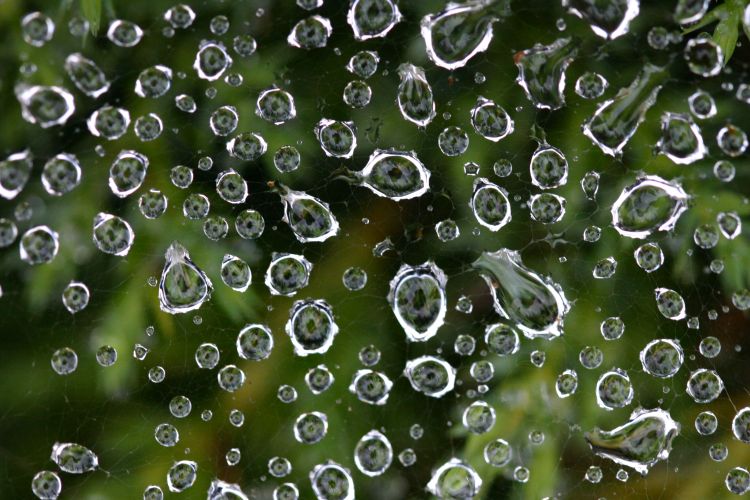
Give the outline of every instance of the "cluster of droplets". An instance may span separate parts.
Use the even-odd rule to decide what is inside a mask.
[[[561,338],[572,305],[559,282],[523,262],[520,250],[503,248],[482,252],[470,266],[487,284],[499,322],[484,327],[484,350],[502,358],[520,351],[520,335],[531,341]],[[85,121],[87,133],[104,144],[124,137],[131,128],[142,143],[159,139],[164,129],[163,118],[153,112],[131,120],[130,110],[104,101],[115,78],[78,51],[67,56],[62,66],[73,87],[18,84],[14,90],[24,120],[43,129],[63,126],[77,113],[75,89],[98,104]],[[322,157],[344,164],[333,176],[395,203],[425,196],[438,165],[426,165],[417,153],[395,145],[374,150],[359,171],[348,167],[359,155],[357,123],[332,115],[321,116],[312,130]],[[640,172],[632,176],[610,205],[611,225],[622,238],[644,240],[632,251],[637,266],[657,279],[666,255],[657,235],[673,231],[692,201],[680,181]],[[426,16],[418,23],[429,63],[445,70],[459,70],[491,46],[494,25],[507,13],[489,0],[467,0]],[[260,132],[240,131],[241,109],[228,103],[211,110],[207,125],[237,168],[223,167],[211,184],[222,202],[239,207],[232,226],[242,240],[257,240],[267,226],[261,212],[245,207],[254,194],[239,165],[260,160],[270,145]],[[432,348],[448,313],[447,273],[432,259],[420,264],[403,264],[392,277],[386,301],[406,340]],[[582,132],[604,155],[620,158],[669,78],[668,68],[647,63],[631,83],[596,104],[596,110],[582,123]],[[609,431],[596,428],[584,435],[594,454],[643,474],[668,455],[681,427],[665,409],[636,409],[624,423]],[[566,36],[517,52],[513,58],[524,95],[535,109],[553,112],[566,107],[566,72],[586,55],[582,39]],[[565,153],[535,128],[531,132],[538,145],[529,158],[529,181],[534,190],[525,202],[530,220],[549,228],[565,218],[567,200],[552,190],[564,187],[575,173]],[[165,251],[160,279],[153,278],[161,311],[175,315],[199,310],[215,290],[202,257],[194,262],[185,246],[175,240]],[[698,89],[686,100],[690,113],[664,112],[653,151],[682,167],[710,156],[700,123],[717,115],[716,103],[708,92]],[[288,232],[303,246],[342,236],[332,205],[313,194],[273,181],[268,188],[276,193]],[[316,358],[332,349],[339,333],[334,305],[322,298],[294,298],[284,330],[296,356]],[[438,133],[437,148],[447,158],[459,157],[470,151],[470,131],[494,145],[514,133],[516,122],[499,102],[478,94],[464,125],[449,125]],[[250,34],[236,36],[230,45],[220,41],[229,28],[229,17],[212,18],[209,38],[196,47],[192,67],[197,78],[210,84],[222,78],[232,87],[242,84],[234,59],[251,57],[259,47]],[[137,205],[145,220],[159,219],[171,206],[165,193],[148,187],[150,158],[135,149],[121,149],[108,166],[108,188],[116,198],[127,199],[139,192]],[[438,116],[437,86],[431,85],[432,69],[405,62],[398,66],[394,104],[404,122],[426,130]],[[458,391],[462,376],[443,350],[407,358],[401,372],[417,397],[439,398]],[[640,10],[639,0],[597,3],[562,0],[562,6],[607,42],[626,35]],[[345,16],[356,42],[382,38],[407,27],[397,3],[391,0],[352,0]],[[512,222],[512,202],[520,201],[499,181],[475,177],[467,204],[478,226],[498,233]],[[174,165],[168,170],[172,185],[187,192],[180,209],[185,219],[202,221],[203,235],[214,243],[229,237],[231,221],[214,213],[207,195],[191,191],[196,173],[187,165]],[[272,253],[262,281],[271,296],[296,297],[312,280],[314,263],[298,251]],[[32,266],[55,260],[61,244],[60,233],[45,224],[27,228],[20,237],[15,222],[0,218],[0,248],[18,241],[19,259]],[[470,463],[454,456],[435,465],[425,490],[439,498],[470,498],[479,494],[483,478]],[[385,406],[396,382],[377,366],[382,354],[372,344],[358,351],[362,367],[351,374],[348,389],[361,403]],[[314,51],[327,47],[335,29],[331,20],[314,12],[323,0],[296,0],[307,16],[293,25],[286,39],[291,50]],[[135,230],[124,216],[100,211],[91,225],[93,247],[110,256],[126,257],[137,242]],[[372,429],[359,438],[350,457],[359,473],[372,477],[385,473],[394,461],[394,448],[384,429]],[[378,72],[380,57],[375,50],[362,50],[351,56],[344,69],[356,77],[343,88],[342,101],[352,109],[366,108],[374,97],[367,80]],[[686,355],[678,339],[655,338],[640,349],[640,365],[648,376],[669,380],[681,370]],[[193,352],[197,368],[216,372],[217,387],[229,393],[240,391],[249,380],[239,361],[231,363],[214,342],[204,342]],[[602,410],[613,411],[634,405],[637,391],[628,371],[614,366],[598,375],[592,396]],[[45,160],[41,180],[46,194],[65,197],[81,184],[85,168],[74,154],[61,152]],[[328,459],[309,470],[310,485],[317,498],[355,498],[355,483],[350,468]],[[253,96],[257,118],[279,128],[298,117],[294,95],[273,83]],[[714,40],[700,35],[685,42],[682,61],[696,77],[718,76],[727,56]],[[30,181],[35,159],[30,149],[8,155],[0,164],[0,196],[13,201]],[[261,362],[273,355],[275,334],[267,324],[251,323],[240,329],[235,340],[236,354],[242,361]],[[741,218],[736,212],[726,211],[694,228],[692,241],[707,251],[742,234]],[[158,99],[173,92],[174,70],[157,63],[138,71],[131,90],[140,99]],[[51,458],[63,473],[81,474],[98,469],[98,455],[78,443],[55,443]],[[497,412],[488,396],[463,406],[460,421],[467,433],[484,436],[497,427]],[[720,397],[725,383],[715,369],[695,368],[688,376],[685,393],[700,405]],[[297,415],[290,432],[302,446],[324,441],[330,426],[326,411],[311,410]],[[253,284],[251,264],[237,254],[225,253],[219,265],[221,282],[234,292],[245,293]],[[679,291],[661,286],[654,288],[655,311],[671,322],[688,318],[688,304]],[[21,19],[23,41],[36,48],[47,44],[56,32],[50,17],[34,11]],[[123,50],[137,46],[147,33],[131,20],[115,19],[107,26],[106,39]],[[747,134],[728,122],[717,131],[715,145],[726,158],[742,157],[748,146]],[[193,487],[198,475],[198,462],[180,459],[166,471],[167,490],[178,493]],[[589,70],[578,77],[573,92],[583,100],[599,100],[609,91],[607,76]],[[492,468],[515,465],[513,447],[503,438],[493,438],[483,447],[483,460]],[[71,281],[62,291],[62,304],[72,315],[82,312],[93,298],[85,282]],[[321,362],[307,371],[303,382],[314,396],[326,392],[335,382],[334,372]],[[56,498],[63,488],[58,472],[40,471],[32,480],[32,492],[41,499]],[[294,172],[303,164],[301,152],[291,144],[276,149],[272,163],[280,175]],[[197,15],[189,5],[177,4],[162,15],[170,30],[190,29]],[[494,362],[484,359],[471,363],[468,373],[482,396],[495,375]],[[704,17],[709,2],[679,1],[673,19],[684,26]],[[51,366],[59,376],[75,372],[79,361],[76,351],[65,346],[52,353]],[[579,372],[566,368],[554,381],[555,392],[560,399],[573,397],[579,389]],[[247,498],[239,486],[215,478],[208,489],[208,498]],[[750,473],[739,467],[729,470],[724,484],[734,494],[750,490]],[[154,428],[153,437],[164,448],[180,443],[178,427],[165,421]],[[367,270],[350,266],[342,276],[343,287],[354,293],[367,286]],[[733,436],[750,444],[750,408],[741,408],[732,421]],[[625,335],[625,322],[612,315],[599,324],[603,340],[616,341]],[[579,176],[584,197],[596,203],[601,175],[591,170]],[[578,359],[586,371],[600,368],[604,352],[594,345],[582,348]],[[447,218],[435,224],[436,237],[445,244],[460,237],[458,222]],[[619,263],[612,256],[599,259],[590,272],[595,280],[614,277]],[[470,334],[459,334],[453,345],[458,357],[473,356],[479,342]],[[713,435],[718,425],[714,413],[704,410],[694,421],[700,435]],[[289,459],[274,456],[268,462],[269,475],[283,479],[293,471]],[[168,405],[171,415],[180,420],[192,412],[188,396],[174,396]],[[713,173],[721,182],[732,182],[736,170],[727,158],[715,162]],[[649,46],[659,50],[676,41],[659,27],[648,32]],[[96,351],[96,361],[104,368],[117,363],[117,349],[105,344]],[[722,350],[717,337],[703,337],[698,351],[709,360]],[[186,93],[174,96],[176,110],[191,114],[197,111],[196,99]],[[276,487],[273,498],[299,498],[298,485],[287,481]],[[299,396],[293,385],[280,385],[277,395],[281,403],[293,404]],[[740,290],[731,297],[737,309],[750,310],[750,292]],[[511,470],[514,481],[527,483],[532,471],[519,463]],[[500,180],[513,172],[509,160],[498,160],[492,170]],[[413,448],[397,453],[398,463],[407,468],[418,460]],[[164,382],[167,371],[157,364],[147,371],[153,384]],[[588,226],[582,239],[594,244],[603,234],[599,226]],[[240,464],[242,451],[233,447],[224,456],[228,467]],[[461,295],[455,309],[470,316],[473,309],[471,298]],[[534,349],[529,358],[534,367],[544,366],[546,352]],[[602,469],[593,465],[585,474],[590,483],[602,481]],[[244,425],[244,413],[234,409],[228,418],[235,428]],[[132,357],[144,362],[150,348],[136,343]],[[197,162],[197,169],[210,172],[215,160],[203,155]],[[750,91],[745,84],[736,90],[737,100],[750,103]],[[162,498],[160,486],[147,486],[143,498]],[[466,175],[477,176],[481,167],[470,160],[463,165]],[[386,238],[372,252],[378,257],[394,247]],[[528,437],[532,445],[542,446],[545,434],[533,430]],[[727,452],[716,444],[710,455],[721,461]],[[720,273],[724,263],[713,263],[710,270]],[[211,421],[212,412],[204,409],[200,418]],[[627,480],[627,470],[619,469],[617,479]]]

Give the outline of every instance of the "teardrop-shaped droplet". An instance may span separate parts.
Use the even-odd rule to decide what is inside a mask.
[[[350,5],[346,20],[353,30],[355,40],[362,41],[369,39],[385,37],[398,22],[403,18],[396,3],[392,0],[353,0]]]
[[[282,220],[288,224],[298,241],[303,243],[312,242],[322,242],[337,234],[340,226],[330,209],[328,204],[317,198],[303,192],[291,190],[279,184],[279,191],[284,207],[284,215]]]
[[[55,86],[43,86],[37,85],[33,86],[19,85],[15,90],[17,99],[21,106],[22,116],[27,122],[38,125],[42,128],[48,128],[53,126],[65,124],[75,111],[75,103],[73,95],[63,87]]]
[[[467,463],[456,458],[452,458],[435,469],[429,482],[426,487],[427,491],[438,498],[445,499],[469,499],[474,497],[478,494],[482,484],[481,476]]]
[[[493,297],[495,310],[503,317],[516,323],[519,329],[529,338],[537,338],[552,339],[563,334],[563,319],[570,309],[570,305],[561,287],[549,279],[524,266],[518,252],[504,248],[493,253],[485,252],[471,265],[478,270],[489,286]]]
[[[110,83],[104,73],[93,60],[88,59],[79,53],[73,53],[67,57],[64,64],[64,68],[70,78],[79,90],[86,95],[95,99],[108,91]]]
[[[79,444],[73,443],[55,443],[52,450],[51,457],[52,461],[55,462],[62,471],[73,474],[81,474],[86,472],[90,472],[97,469],[99,465],[98,457],[93,451]]]
[[[612,156],[619,155],[645,117],[646,112],[655,102],[662,83],[670,73],[664,68],[647,63],[633,82],[627,87],[621,88],[614,98],[607,100],[600,105],[595,112],[583,125],[583,133],[606,154]]]
[[[494,232],[498,231],[508,223],[511,219],[511,207],[506,192],[498,186],[485,178],[479,178],[474,181],[473,188],[473,192],[470,204],[473,213],[478,223]]]
[[[611,460],[619,465],[631,467],[644,476],[654,464],[660,460],[667,460],[671,451],[672,441],[680,432],[680,424],[673,420],[669,412],[659,409],[634,411],[631,415],[629,421],[624,424],[609,431],[604,431],[597,428],[590,432],[585,433],[585,438],[596,455]]]
[[[445,289],[447,278],[443,271],[433,263],[429,261],[417,266],[402,265],[390,283],[388,301],[397,320],[404,330],[408,340],[414,342],[423,342],[433,337],[442,325],[447,311],[447,302]]]
[[[524,91],[527,97],[537,108],[555,110],[565,106],[564,92],[566,80],[566,69],[577,55],[580,41],[573,38],[561,38],[549,45],[536,44],[531,48],[517,53],[514,57],[514,61],[519,70],[517,81]]]
[[[665,155],[676,164],[690,164],[703,158],[708,153],[698,126],[687,114],[672,113],[668,112],[663,115],[661,123],[661,136],[656,145],[658,152]]]
[[[452,365],[443,359],[435,356],[427,355],[407,361],[404,372],[414,390],[428,396],[435,398],[439,398],[453,390],[455,385],[456,371]]]
[[[434,97],[432,89],[426,78],[423,69],[408,63],[404,63],[399,66],[398,71],[400,82],[398,88],[397,100],[399,109],[404,119],[413,123],[421,127],[428,125],[434,118],[436,114]]]
[[[656,231],[671,231],[682,214],[687,208],[688,195],[679,184],[667,181],[657,176],[644,176],[638,178],[634,183],[624,189],[612,206],[611,213],[613,226],[621,235],[632,238],[644,239]]]
[[[203,303],[208,300],[213,289],[211,281],[205,273],[193,263],[187,250],[179,243],[175,241],[170,245],[165,254],[166,261],[161,276],[159,287],[159,298],[160,308],[164,311],[171,314],[185,313],[200,308]]]
[[[583,0],[563,0],[563,7],[566,7],[571,14],[575,15],[588,22],[595,34],[606,39],[614,39],[628,33],[630,22],[639,14],[640,0],[601,0],[597,1]]]
[[[430,172],[418,158],[414,152],[391,149],[386,150],[376,149],[370,156],[366,165],[361,171],[350,173],[351,180],[369,189],[377,195],[398,201],[419,197],[426,193],[429,189]]]
[[[449,2],[442,11],[425,16],[421,21],[421,34],[426,46],[427,55],[436,65],[449,70],[460,68],[466,65],[469,60],[479,53],[486,51],[493,37],[493,25],[498,19],[491,10],[494,0],[468,0],[461,3]]]

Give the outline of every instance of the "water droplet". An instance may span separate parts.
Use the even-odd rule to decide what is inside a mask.
[[[423,342],[433,337],[444,322],[447,309],[447,301],[445,291],[447,278],[441,269],[429,261],[417,266],[402,265],[390,283],[390,290],[387,298],[393,312],[404,331],[409,342]]]
[[[214,81],[220,78],[228,68],[232,65],[233,61],[222,44],[210,41],[204,41],[201,44],[194,60],[193,66],[199,78],[209,81]]]
[[[55,443],[52,449],[51,460],[57,464],[61,471],[73,474],[80,474],[93,471],[97,469],[99,465],[99,461],[97,455],[91,450],[77,443]]]
[[[465,499],[472,498],[478,494],[482,484],[482,480],[479,474],[468,464],[456,458],[452,458],[435,469],[429,482],[426,487],[428,492],[440,498],[450,499],[457,498]]]
[[[680,320],[686,318],[686,309],[683,297],[676,291],[666,288],[655,288],[655,296],[658,310],[665,318],[673,320]]]
[[[137,151],[131,150],[123,150],[116,157],[110,167],[108,184],[111,190],[114,194],[120,198],[125,198],[140,188],[144,181],[146,176],[149,164],[148,158]]]
[[[478,223],[494,232],[498,231],[508,223],[511,219],[511,207],[506,192],[498,186],[485,178],[477,178],[473,184],[473,193],[470,204],[473,212]]]
[[[399,109],[403,118],[415,124],[420,127],[425,127],[436,117],[435,103],[432,89],[427,80],[423,69],[408,63],[403,63],[398,68],[398,73],[400,80],[398,88],[397,99]]]
[[[101,137],[111,141],[118,139],[126,133],[130,123],[130,114],[126,109],[105,105],[92,113],[86,122],[89,132],[95,137]]]
[[[22,192],[30,177],[33,166],[33,156],[29,150],[25,150],[20,152],[11,154],[4,160],[0,162],[0,196],[9,200],[14,199],[18,194]]]
[[[661,136],[656,145],[656,150],[677,164],[690,164],[705,157],[707,150],[699,128],[688,115],[668,112],[661,117]]]
[[[483,97],[479,96],[476,103],[470,113],[471,123],[476,133],[488,140],[496,142],[502,139],[514,131],[514,122],[505,110],[493,101]]]
[[[15,89],[16,98],[21,106],[22,117],[29,123],[37,125],[45,129],[53,126],[64,125],[75,111],[75,103],[73,95],[63,87],[55,86],[44,86],[36,85],[32,86],[18,85]]]
[[[494,426],[496,419],[496,414],[494,409],[490,405],[483,401],[475,401],[464,410],[462,417],[463,426],[471,433],[476,434],[483,434],[488,432]]]
[[[532,184],[542,189],[550,189],[562,186],[567,183],[568,173],[568,163],[564,154],[558,149],[547,144],[540,144],[533,154],[531,158],[529,166]]]
[[[596,399],[598,406],[606,410],[611,410],[628,406],[632,402],[634,395],[633,385],[628,375],[625,371],[618,368],[615,368],[602,374],[597,381],[596,390]]]
[[[493,253],[485,252],[473,263],[473,267],[478,270],[489,286],[492,293],[495,309],[501,316],[514,322],[527,337],[551,339],[560,336],[563,332],[563,318],[571,308],[560,286],[523,265],[519,252],[506,249],[501,249]]]
[[[284,329],[291,339],[295,354],[299,356],[306,356],[312,354],[323,354],[329,350],[339,329],[334,320],[332,308],[326,301],[308,299],[295,302],[290,310],[289,319]]]
[[[307,286],[313,265],[303,255],[283,253],[274,253],[266,273],[265,279],[265,283],[272,295],[294,296],[299,290]]]
[[[211,281],[205,273],[193,263],[187,250],[179,242],[173,242],[165,253],[165,263],[161,276],[159,286],[159,302],[161,310],[173,314],[184,313],[199,309],[204,302],[209,299],[213,289]]]
[[[602,75],[590,71],[583,74],[576,80],[575,89],[576,94],[585,99],[595,99],[601,97],[610,84]]]
[[[198,467],[197,463],[193,461],[184,460],[176,462],[172,465],[167,474],[166,479],[168,487],[171,492],[178,493],[182,492],[191,487],[192,487],[197,477],[197,473]]]
[[[271,354],[274,344],[272,332],[268,326],[259,324],[247,324],[239,333],[235,342],[238,355],[243,359],[256,361],[260,361],[268,358]]]
[[[52,355],[51,362],[52,369],[59,375],[68,375],[72,373],[77,369],[78,363],[78,357],[75,351],[70,348],[65,347],[55,351]]]
[[[640,354],[641,363],[645,372],[655,377],[662,378],[669,378],[675,375],[682,366],[684,358],[683,350],[678,342],[670,339],[657,339],[649,342],[643,349]]]
[[[129,253],[134,241],[135,235],[129,223],[123,219],[117,216],[100,212],[95,217],[93,223],[93,241],[96,247],[101,251],[105,253],[117,256],[125,256]]]
[[[724,385],[723,381],[716,371],[702,368],[692,371],[687,383],[686,392],[697,403],[705,404],[716,400],[724,389]]]
[[[536,44],[531,48],[517,53],[514,57],[514,61],[519,70],[517,81],[524,91],[527,97],[537,108],[555,110],[565,106],[564,90],[566,78],[565,73],[567,68],[578,53],[579,40],[571,38],[561,38],[549,45]]]
[[[21,238],[19,249],[20,259],[28,264],[33,265],[42,264],[50,262],[56,257],[59,247],[59,234],[46,226],[42,225],[33,227],[26,231]]]
[[[55,31],[55,23],[47,16],[40,12],[32,12],[25,15],[21,20],[21,29],[22,37],[26,43],[35,47],[41,47],[51,40]]]
[[[585,433],[585,438],[596,455],[611,460],[617,464],[630,467],[643,475],[647,474],[650,468],[660,460],[667,460],[671,450],[672,440],[680,433],[680,424],[673,420],[669,412],[660,409],[636,411],[632,413],[628,422],[609,431],[603,431],[598,429]]]
[[[125,20],[117,19],[110,23],[107,33],[107,38],[114,44],[120,47],[127,48],[133,47],[139,43],[143,36],[143,30],[137,24]]]
[[[58,498],[62,490],[62,483],[57,473],[50,471],[40,471],[34,475],[31,485],[31,489],[34,495],[41,500],[54,500]]]
[[[640,0],[608,0],[604,2],[591,3],[585,0],[563,0],[563,7],[567,8],[570,13],[588,22],[593,32],[600,37],[612,40],[628,33],[631,21],[639,14]]]
[[[331,23],[328,19],[318,15],[313,15],[298,22],[292,29],[287,38],[288,44],[293,47],[307,49],[322,48],[326,46],[329,38],[332,33],[332,28]]]
[[[73,53],[66,57],[64,68],[69,77],[80,91],[86,95],[95,99],[108,91],[110,87],[110,83],[105,74],[94,61],[85,57],[79,53]]]
[[[316,465],[309,474],[309,478],[316,498],[321,499],[354,500],[355,496],[355,488],[354,481],[349,470],[335,462],[329,460],[325,463]]]
[[[493,2],[481,0],[468,0],[460,3],[450,1],[441,12],[433,14],[428,14],[420,21],[420,31],[425,43],[427,54],[430,60],[438,66],[449,70],[453,70],[465,66],[476,54],[486,51],[493,37],[493,23],[499,19],[493,15],[491,9]]]
[[[350,5],[347,15],[347,21],[353,31],[355,39],[359,41],[367,40],[373,38],[385,37],[395,25],[403,19],[397,5],[391,0],[353,0]]]
[[[657,176],[644,176],[636,179],[635,183],[625,187],[611,208],[612,220],[614,227],[621,235],[633,238],[645,238],[656,231],[669,231],[673,229],[678,219],[687,208],[688,195],[679,184],[667,181]]]
[[[71,281],[64,290],[62,296],[62,301],[67,310],[72,314],[79,312],[87,306],[89,301],[90,295],[88,287],[82,282]]]
[[[317,198],[303,192],[291,190],[285,186],[278,184],[278,191],[284,205],[284,215],[282,220],[288,224],[298,241],[303,243],[312,242],[322,242],[337,234],[339,229],[339,224],[330,209],[328,204]]]
[[[699,37],[689,40],[685,46],[683,55],[690,71],[699,76],[708,77],[714,76],[718,74],[723,66],[724,62],[724,55],[720,46],[709,37]]]
[[[614,98],[604,101],[590,118],[583,124],[583,133],[606,154],[612,156],[618,156],[631,138],[644,118],[647,111],[655,102],[662,83],[667,77],[669,73],[665,68],[647,64],[634,81],[627,87],[621,88]]]
[[[456,372],[455,368],[446,361],[436,356],[425,355],[411,360],[407,362],[404,372],[414,390],[434,398],[440,398],[445,394],[453,390],[455,384]]]

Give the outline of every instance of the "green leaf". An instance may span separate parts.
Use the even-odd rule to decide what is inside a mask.
[[[96,36],[99,29],[101,20],[102,4],[101,0],[80,0],[80,7],[83,18],[89,22],[90,30],[92,35]]]
[[[728,4],[724,3],[708,12],[696,23],[682,30],[683,35],[691,33],[712,23],[724,19],[728,15],[729,9]]]
[[[724,64],[725,66],[730,59],[736,46],[739,34],[739,23],[740,17],[733,11],[729,16],[719,22],[714,31],[713,39],[720,47],[724,56]]]

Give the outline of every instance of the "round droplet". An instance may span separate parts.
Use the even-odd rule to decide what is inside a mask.
[[[402,265],[390,283],[390,289],[387,299],[396,318],[404,330],[407,340],[414,342],[423,342],[433,337],[444,322],[447,309],[445,289],[447,279],[443,271],[432,262],[427,262],[418,266]]]
[[[42,174],[41,179],[46,192],[53,196],[61,196],[71,191],[80,184],[82,171],[80,164],[76,156],[66,153],[61,153],[52,158],[45,163]]]
[[[455,382],[456,370],[446,361],[437,357],[428,355],[407,361],[404,373],[415,391],[420,392],[430,397],[439,398],[453,389]]]
[[[329,38],[332,32],[332,27],[330,21],[326,18],[317,15],[313,15],[298,22],[292,29],[287,38],[288,44],[293,47],[308,49],[322,48],[326,46]]]
[[[452,126],[444,129],[440,134],[438,138],[438,145],[443,154],[450,157],[458,156],[464,153],[468,149],[469,143],[469,136],[464,130],[456,126]]]
[[[300,415],[296,420],[294,424],[294,436],[297,441],[304,444],[313,444],[322,440],[327,433],[328,427],[328,421],[326,415],[320,412],[311,412]]]
[[[649,342],[643,349],[640,354],[641,363],[645,372],[653,376],[660,378],[668,378],[674,376],[679,370],[683,364],[684,356],[682,348],[676,341],[668,339],[657,339]]]
[[[239,333],[236,340],[236,347],[238,355],[243,359],[257,361],[265,359],[269,357],[274,345],[273,336],[269,327],[264,325],[256,324],[245,325]]]
[[[706,404],[716,400],[724,389],[724,382],[714,370],[703,369],[699,369],[692,372],[691,373],[687,383],[686,393],[697,403]]]
[[[175,463],[169,470],[166,477],[167,484],[170,491],[176,493],[180,493],[193,486],[197,476],[198,464],[193,461],[183,460]]]
[[[655,242],[648,242],[638,247],[634,252],[634,257],[637,265],[648,273],[655,271],[661,267],[664,261],[664,255],[659,244]]]
[[[107,32],[107,37],[111,42],[120,47],[128,48],[133,47],[139,43],[143,36],[143,30],[136,24],[129,21],[117,19],[111,22]]]
[[[372,477],[378,476],[382,474],[390,467],[393,457],[393,451],[392,446],[387,437],[377,430],[371,430],[360,439],[354,449],[354,460],[355,464],[360,471],[367,476]]]
[[[676,291],[666,288],[657,288],[655,291],[655,296],[658,310],[665,318],[673,320],[680,320],[686,318],[686,307],[683,297]]]
[[[308,300],[296,301],[290,311],[289,319],[284,329],[291,339],[295,354],[299,356],[306,356],[312,354],[321,354],[327,352],[331,346],[338,331],[338,327],[334,321],[333,312],[329,304],[323,300]]]
[[[263,216],[257,211],[250,209],[246,209],[238,214],[235,220],[235,228],[239,236],[245,239],[256,239],[261,236],[265,228],[265,222]]]
[[[293,296],[300,290],[308,285],[313,265],[302,255],[282,253],[273,253],[272,260],[266,272],[265,283],[272,295]]]
[[[62,483],[57,473],[50,471],[40,471],[34,475],[31,485],[31,488],[34,495],[41,500],[54,500],[58,498],[62,489]]]
[[[478,493],[482,483],[481,477],[470,465],[455,458],[453,458],[436,468],[427,486],[427,490],[432,494],[440,498],[453,499],[464,499],[473,498]]]
[[[578,387],[578,374],[573,370],[569,369],[562,372],[557,378],[555,387],[559,398],[566,398],[575,393]]]
[[[89,304],[90,293],[88,287],[82,282],[71,281],[64,290],[62,296],[62,302],[66,309],[72,314],[82,311]]]
[[[240,389],[245,384],[245,373],[240,369],[234,365],[226,365],[218,372],[217,377],[219,385],[222,389],[228,392],[234,392]]]
[[[487,432],[494,426],[496,419],[495,410],[490,405],[483,401],[475,401],[465,409],[462,418],[462,422],[465,428],[470,432],[474,434],[483,434]]]
[[[59,234],[46,226],[36,226],[26,231],[21,238],[19,250],[21,260],[31,265],[43,264],[50,262],[56,257],[59,247]],[[13,231],[11,231],[7,236],[11,236]],[[13,240],[16,235],[13,234]]]
[[[596,396],[597,404],[602,408],[606,410],[611,410],[627,406],[632,402],[634,395],[633,386],[627,373],[619,368],[614,369],[606,372],[599,377],[596,388]]]
[[[710,411],[704,411],[697,415],[694,423],[696,431],[701,435],[711,435],[717,430],[718,424],[718,420],[715,414]],[[734,425],[736,418],[733,422],[733,432],[734,430]],[[747,435],[748,439],[750,439],[750,435]],[[750,421],[746,423],[750,424]]]
[[[393,383],[385,374],[368,369],[361,369],[356,372],[349,387],[349,391],[353,394],[361,401],[368,404],[380,406],[385,405],[388,399]]]
[[[105,253],[117,256],[126,256],[132,247],[135,235],[129,223],[121,218],[110,214],[102,213],[98,213],[94,219],[93,224],[93,241],[96,247],[101,251]]]

